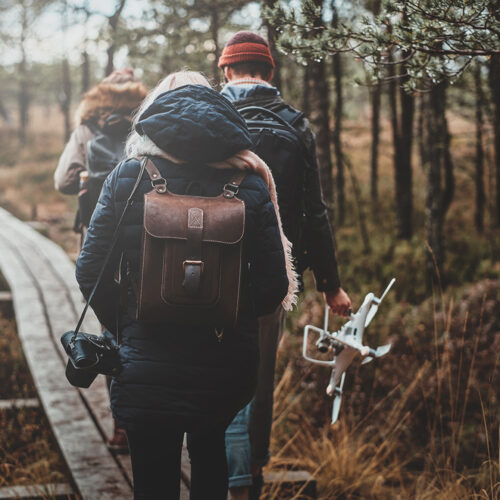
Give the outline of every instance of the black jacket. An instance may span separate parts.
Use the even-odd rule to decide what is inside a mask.
[[[275,213],[266,184],[260,177],[250,174],[243,181],[237,196],[245,202],[245,232],[243,245],[244,273],[242,277],[242,296],[238,321],[235,329],[225,332],[220,344],[213,330],[202,327],[181,327],[171,324],[149,324],[135,319],[135,298],[132,288],[128,290],[127,308],[119,314],[123,328],[120,354],[123,371],[112,381],[111,402],[114,418],[125,427],[133,428],[161,422],[167,414],[227,421],[252,398],[255,385],[258,353],[257,316],[274,310],[286,294],[288,286],[284,256]],[[210,169],[200,159],[209,162],[248,145],[246,125],[233,107],[220,96],[214,99],[214,92],[200,86],[189,86],[160,95],[139,123],[140,130],[155,138],[156,145],[160,147],[168,143],[172,155],[188,160],[186,165],[176,165],[162,158],[154,157],[154,162],[173,193],[182,194],[194,179],[206,196],[217,196],[233,172]],[[87,297],[95,282],[111,240],[112,234],[139,172],[139,160],[129,159],[120,164],[107,178],[89,227],[82,251],[77,262],[77,279],[83,292]],[[145,175],[139,187],[137,199],[126,216],[120,244],[92,306],[100,321],[110,330],[114,330],[118,291],[113,275],[122,253],[132,273],[138,270],[143,216],[143,195],[152,189],[149,179]]]
[[[292,214],[282,213],[282,219],[295,218],[286,225],[291,227],[303,224],[301,241],[292,241],[294,247],[300,249],[300,254],[295,256],[298,258],[298,270],[301,272],[307,268],[312,269],[318,291],[335,291],[341,286],[332,233],[328,218],[326,207],[322,197],[318,165],[316,156],[315,139],[308,122],[304,115],[285,103],[276,88],[262,85],[244,86],[233,86],[229,84],[223,89],[222,94],[230,100],[238,107],[249,106],[257,106],[266,108],[279,114],[283,113],[294,118],[293,125],[306,145],[308,151],[310,168],[305,168],[304,187],[304,198],[303,203],[305,220],[300,222],[296,211]]]

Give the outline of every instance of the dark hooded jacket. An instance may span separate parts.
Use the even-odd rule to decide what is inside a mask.
[[[288,284],[283,250],[276,217],[267,187],[260,177],[250,174],[242,182],[237,196],[245,202],[245,233],[243,243],[243,258],[242,295],[237,326],[226,332],[220,344],[213,330],[205,327],[182,327],[168,323],[150,324],[135,319],[135,298],[133,287],[129,287],[125,309],[117,306],[118,287],[113,277],[121,255],[131,275],[139,270],[143,211],[143,195],[151,190],[151,184],[146,175],[142,179],[133,205],[125,217],[122,235],[92,305],[100,321],[111,331],[115,331],[115,319],[118,309],[122,329],[120,356],[123,370],[112,380],[111,403],[114,417],[122,425],[131,428],[162,422],[165,416],[175,415],[227,421],[251,399],[254,390],[258,357],[257,330],[257,316],[273,311],[287,293]],[[203,86],[189,85],[160,95],[143,114],[137,124],[137,131],[148,136],[160,148],[188,163],[179,165],[159,157],[151,157],[173,193],[182,194],[194,180],[200,196],[217,196],[234,172],[211,169],[205,163],[224,159],[250,146],[250,138],[245,124],[235,109],[224,97]],[[76,275],[83,293],[88,296],[101,268],[115,228],[139,172],[139,160],[130,158],[118,165],[106,180],[77,263]]]
[[[302,225],[302,236],[299,241],[295,240],[292,234],[287,235],[293,244],[294,254],[298,261],[297,268],[301,272],[308,268],[312,270],[315,278],[318,291],[335,291],[341,286],[332,233],[326,207],[322,197],[318,163],[316,153],[315,139],[308,122],[303,113],[296,110],[284,102],[276,88],[268,85],[233,85],[229,84],[224,87],[221,93],[231,101],[238,109],[248,106],[257,106],[265,108],[278,114],[286,121],[292,124],[307,147],[310,167],[304,169],[303,190],[303,200],[297,200],[297,203],[303,203],[304,213],[301,219],[296,210],[288,211],[282,209],[282,219],[285,227],[297,228]],[[287,191],[287,187],[279,183],[293,182],[294,175],[276,178],[278,193],[282,190]],[[272,171],[274,165],[269,165]]]

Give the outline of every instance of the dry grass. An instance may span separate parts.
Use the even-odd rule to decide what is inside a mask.
[[[339,421],[333,427],[329,423],[330,399],[325,396],[327,368],[306,366],[294,357],[299,339],[289,333],[280,349],[281,358],[289,359],[276,388],[272,441],[273,457],[269,466],[270,470],[286,468],[309,470],[317,479],[319,499],[412,499],[419,500],[442,499],[497,499],[500,495],[500,446],[498,393],[500,360],[497,305],[500,282],[480,284],[466,290],[456,301],[442,293],[399,318],[399,325],[406,325],[406,331],[401,331],[392,352],[380,360],[374,372],[352,366],[347,375],[355,381],[346,391]],[[292,328],[298,336],[304,323],[312,319],[317,324],[319,306],[314,304],[307,319],[295,318]],[[360,402],[374,380],[385,387],[385,391],[373,390],[370,403],[362,409]],[[413,343],[414,354],[404,353],[403,345]],[[416,326],[421,338],[415,337],[412,329]],[[267,492],[271,498],[279,498],[278,493]],[[317,406],[320,397],[324,407]]]
[[[56,445],[48,423],[41,409],[0,410],[0,486],[46,484],[68,481],[69,475]],[[0,399],[11,399],[36,397],[36,391],[23,355],[21,346],[17,336],[14,319],[0,311]]]

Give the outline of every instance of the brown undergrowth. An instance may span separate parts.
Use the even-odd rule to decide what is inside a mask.
[[[317,478],[319,497],[323,499],[497,499],[500,495],[499,419],[500,323],[498,308],[500,296],[500,281],[485,281],[465,288],[454,297],[440,293],[417,307],[389,311],[382,305],[376,327],[367,329],[366,342],[378,346],[382,337],[388,337],[394,346],[387,356],[361,368],[356,363],[349,369],[339,422],[332,426],[329,422],[331,400],[324,392],[329,374],[327,368],[307,365],[298,355],[302,328],[308,322],[320,323],[320,306],[312,299],[309,311],[291,322],[291,330],[280,347],[281,377],[276,388],[272,441],[273,455],[270,468],[306,469]]]
[[[0,409],[0,487],[18,485],[41,485],[67,481],[69,476],[52,434],[49,424],[41,408]],[[10,308],[1,306],[0,311],[0,400],[34,398],[37,394],[23,354],[21,345],[17,337],[16,326]],[[0,273],[0,285],[4,280]],[[49,499],[52,495],[45,495]]]

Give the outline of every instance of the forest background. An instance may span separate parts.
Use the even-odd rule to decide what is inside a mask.
[[[362,368],[357,363],[349,371],[339,424],[329,425],[330,401],[324,393],[329,370],[310,366],[300,358],[301,334],[305,323],[321,323],[322,304],[309,275],[299,309],[288,316],[286,333],[279,351],[271,462],[269,468],[306,468],[317,478],[320,498],[497,498],[500,493],[499,453],[500,247],[500,9],[499,1],[353,0],[252,1],[240,0],[1,0],[0,15],[0,205],[25,220],[38,222],[40,228],[75,256],[79,239],[70,231],[77,200],[54,192],[52,176],[60,153],[72,129],[72,114],[82,94],[114,69],[130,65],[150,88],[169,72],[187,68],[204,72],[218,90],[223,83],[216,63],[225,41],[238,29],[254,29],[269,38],[277,65],[274,80],[285,100],[306,113],[315,132],[324,195],[334,229],[343,285],[358,308],[366,292],[379,293],[393,276],[398,280],[366,335],[370,346],[392,341],[391,354]]]

